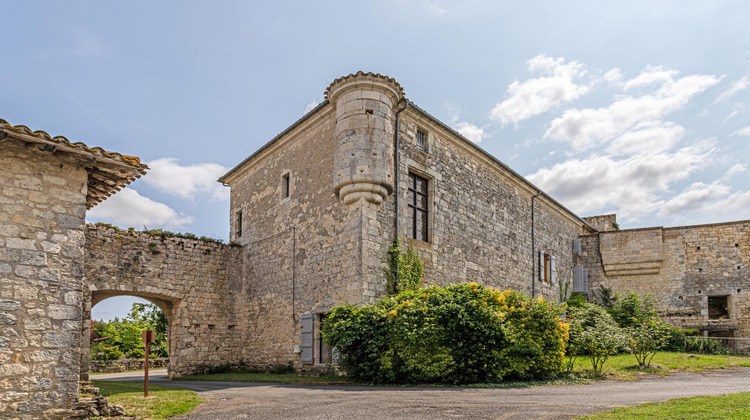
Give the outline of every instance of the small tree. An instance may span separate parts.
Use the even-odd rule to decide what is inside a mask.
[[[583,350],[591,356],[592,367],[594,375],[601,376],[603,366],[610,356],[616,353],[618,349],[624,344],[625,340],[621,329],[617,327],[606,327],[602,328],[585,330],[581,333],[580,344]]]
[[[625,328],[636,326],[658,317],[655,300],[651,295],[647,295],[641,296],[633,292],[629,292],[624,296],[617,295],[617,300],[613,307],[608,311],[620,327]]]
[[[660,349],[666,344],[671,334],[671,329],[657,318],[652,317],[647,321],[641,323],[641,324],[628,328],[630,348],[632,353],[636,358],[640,367],[648,367],[656,353]]]
[[[388,261],[389,265],[387,270],[388,290],[390,294],[397,294],[403,291],[418,289],[423,273],[423,264],[421,259],[412,246],[409,246],[405,248],[401,246],[401,240],[399,239],[390,246],[388,253]]]

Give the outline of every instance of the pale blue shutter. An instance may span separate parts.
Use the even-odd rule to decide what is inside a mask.
[[[545,261],[544,255],[545,255],[543,251],[539,251],[539,278],[540,282],[544,282],[545,270]]]
[[[573,250],[574,254],[578,256],[582,256],[582,251],[581,240],[579,239],[574,239],[573,242]]]
[[[314,340],[314,314],[308,314],[301,314],[301,340],[300,344],[301,356],[301,362],[304,364],[314,364],[314,358],[313,346]]]
[[[550,260],[550,268],[551,274],[550,281],[551,285],[555,285],[557,280],[556,269],[556,261],[555,257],[551,257]]]

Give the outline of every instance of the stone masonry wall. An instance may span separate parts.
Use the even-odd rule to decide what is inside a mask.
[[[11,140],[0,143],[0,252],[0,418],[62,418],[76,398],[79,367],[78,345],[81,333],[82,276],[87,173],[74,161],[62,155],[56,155],[17,143]]]
[[[300,314],[307,313],[323,314],[336,305],[361,302],[360,268],[357,238],[360,221],[357,211],[343,204],[334,192],[332,179],[335,144],[333,132],[334,122],[331,106],[324,108],[256,158],[251,167],[241,169],[236,178],[230,180],[231,190],[232,239],[245,246],[242,299],[245,304],[240,310],[240,316],[249,321],[247,339],[241,348],[244,361],[252,367],[263,369],[272,365],[292,361],[297,367],[301,367],[300,355],[294,352],[294,346],[300,345]],[[282,177],[289,174],[290,184],[290,197],[282,198]],[[244,212],[242,234],[238,236],[235,216],[238,211]]]
[[[86,225],[85,284],[86,290],[84,309],[84,337],[89,337],[90,313],[92,306],[111,296],[130,295],[144,298],[157,304],[167,316],[169,325],[169,377],[194,373],[213,366],[241,363],[241,350],[246,344],[247,319],[242,317],[240,308],[247,304],[242,294],[241,269],[242,261],[241,248],[193,239],[169,237],[99,225]],[[83,342],[84,372],[87,368],[89,342]]]
[[[748,270],[750,262],[750,221],[680,227],[639,229],[602,233],[582,237],[584,266],[588,268],[591,289],[595,291],[600,284],[622,293],[632,291],[641,294],[651,294],[656,298],[660,313],[674,326],[688,328],[699,328],[709,333],[720,331],[734,331],[733,336],[750,337],[750,314],[746,309],[750,303],[750,276]],[[636,255],[642,260],[661,261],[649,271],[615,271],[613,275],[606,267],[615,263],[626,264],[629,253]],[[708,312],[708,296],[728,296],[729,316],[724,319],[710,319]],[[634,259],[633,265],[640,263]]]
[[[544,197],[535,199],[535,263],[532,271],[531,218],[531,198],[536,192],[508,172],[504,172],[486,156],[418,112],[409,109],[401,114],[400,202],[400,237],[406,237],[408,220],[407,189],[408,173],[412,172],[429,179],[430,206],[429,224],[430,238],[428,242],[409,240],[419,251],[425,263],[425,282],[442,285],[473,281],[499,288],[514,288],[531,294],[533,270],[536,281],[536,293],[547,298],[558,299],[560,292],[559,286],[540,282],[538,274],[538,252],[542,250],[556,258],[557,277],[560,282],[572,282],[573,262],[572,241],[582,233],[583,223],[566,213]],[[388,246],[393,239],[393,214],[392,196],[381,212],[373,235],[380,246],[378,253],[384,265]],[[428,133],[428,151],[417,150],[415,136],[418,128]],[[382,273],[385,265],[374,270]],[[382,232],[390,233],[386,239]]]

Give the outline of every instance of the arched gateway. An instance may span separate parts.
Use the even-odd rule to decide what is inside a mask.
[[[84,301],[82,315],[84,329],[81,344],[81,377],[88,377],[88,367],[91,308],[99,302],[113,296],[130,295],[144,298],[156,304],[166,315],[169,325],[169,377],[188,374],[209,366],[237,363],[234,349],[242,343],[243,319],[236,311],[235,300],[242,290],[238,275],[232,276],[232,270],[238,270],[241,265],[239,248],[218,243],[145,232],[120,229],[104,225],[87,225],[84,265]]]

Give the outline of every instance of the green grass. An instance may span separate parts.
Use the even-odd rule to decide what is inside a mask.
[[[318,384],[323,383],[339,384],[344,383],[351,383],[351,381],[345,377],[323,375],[319,377],[315,377],[299,376],[295,373],[273,374],[275,373],[261,373],[250,371],[234,371],[232,372],[183,376],[174,380],[200,381],[220,381],[243,382],[291,383],[314,383]]]
[[[656,419],[704,419],[708,420],[743,419],[750,419],[750,393],[738,393],[707,397],[697,397],[678,399],[655,403],[647,403],[636,407],[620,408],[610,411],[596,413],[591,416],[583,417],[579,419]]]
[[[149,385],[149,399],[143,398],[143,384],[136,382],[112,381],[93,381],[95,386],[100,390],[99,395],[107,397],[110,405],[120,405],[124,407],[126,415],[133,416],[138,416],[148,419],[165,419],[190,413],[205,400],[197,396],[196,392],[168,386],[154,385]]]
[[[742,356],[708,355],[665,352],[658,352],[651,363],[651,367],[643,369],[637,366],[636,358],[631,354],[611,356],[606,362],[603,369],[603,375],[627,378],[645,374],[667,374],[678,371],[695,372],[705,371],[709,369],[725,369],[737,366],[750,367],[750,357]],[[577,366],[575,372],[585,373],[587,370],[591,370],[591,363],[589,357],[579,357],[576,362]]]

